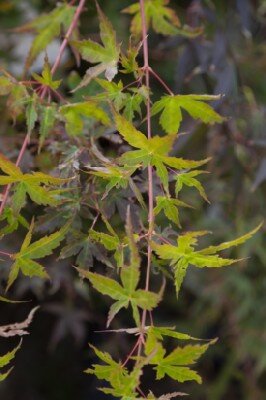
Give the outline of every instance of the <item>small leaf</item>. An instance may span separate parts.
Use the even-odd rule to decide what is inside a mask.
[[[40,84],[48,87],[52,89],[53,90],[55,90],[60,86],[61,80],[54,81],[52,75],[51,69],[47,55],[45,58],[44,65],[42,73],[42,75],[40,76],[33,72],[32,75],[36,81],[40,83]]]
[[[176,224],[180,227],[179,214],[178,206],[179,207],[191,207],[191,206],[177,199],[174,199],[169,197],[161,196],[157,196],[156,199],[156,206],[154,209],[154,214],[155,216],[161,212],[162,210],[168,219]]]
[[[83,119],[86,118],[92,119],[100,122],[104,125],[110,125],[110,120],[107,114],[94,102],[90,101],[75,103],[65,105],[60,107],[59,111],[62,115],[66,122],[66,127],[67,133],[71,136],[78,135],[83,133],[84,124]]]
[[[155,32],[167,35],[173,35],[177,34],[177,28],[179,28],[181,24],[179,19],[175,13],[171,8],[167,7],[169,0],[146,0],[144,6],[145,4],[145,11],[147,30],[151,25]],[[134,16],[131,23],[131,34],[138,36],[142,33],[141,26],[141,12],[139,3],[134,3],[122,11],[126,13],[133,14]]]
[[[190,114],[192,118],[196,119],[200,119],[202,122],[211,124],[214,123],[222,123],[225,119],[213,110],[212,107],[205,103],[207,101],[216,100],[220,98],[220,96],[203,95],[177,95],[173,96],[169,95],[166,95],[160,99],[162,100],[155,102],[152,108],[152,115],[155,115],[162,111],[160,118],[160,123],[164,130],[169,134],[177,133],[179,129],[180,124],[182,120],[182,109],[186,110]]]
[[[112,81],[114,77],[118,72],[118,68],[117,66],[119,59],[119,47],[116,42],[116,34],[110,22],[103,13],[97,3],[98,14],[100,22],[100,35],[103,45],[101,45],[91,40],[75,41],[70,42],[80,52],[82,58],[91,63],[97,63],[97,65],[88,69],[86,74],[82,81],[75,90],[88,85],[91,79],[95,78],[102,73],[105,72],[105,76],[108,81]]]
[[[195,187],[198,191],[201,196],[205,201],[209,202],[204,188],[202,185],[195,177],[201,174],[206,173],[207,173],[207,171],[195,170],[194,171],[184,172],[179,173],[175,176],[176,182],[175,191],[177,196],[182,189],[184,185],[190,187]]]
[[[261,224],[246,235],[244,235],[237,239],[223,243],[217,246],[213,246],[200,250],[195,250],[198,240],[197,238],[208,233],[206,231],[190,232],[178,236],[177,242],[177,246],[170,244],[159,245],[152,242],[152,246],[156,253],[161,259],[170,260],[174,270],[175,278],[176,290],[178,294],[189,265],[192,265],[199,268],[217,268],[231,265],[239,260],[223,258],[217,253],[225,249],[236,246],[243,243],[255,234],[261,226]]]
[[[123,288],[119,283],[114,280],[99,274],[90,272],[79,268],[76,268],[77,270],[80,274],[82,278],[88,278],[91,283],[95,289],[104,295],[108,295],[110,297],[115,300],[118,300],[127,299],[127,297]]]
[[[72,7],[66,3],[57,7],[48,14],[45,14],[40,16],[28,23],[14,30],[16,32],[30,32],[32,31],[36,33],[36,36],[33,41],[25,64],[25,69],[28,69],[32,64],[40,53],[46,49],[53,39],[59,36],[61,27],[62,26],[66,29],[69,27],[73,18],[76,7]]]

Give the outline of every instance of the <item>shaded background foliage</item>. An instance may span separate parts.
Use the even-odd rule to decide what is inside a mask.
[[[191,190],[185,191],[184,200],[189,199],[196,209],[183,214],[183,227],[187,229],[208,229],[215,232],[215,239],[223,241],[246,232],[260,221],[265,213],[266,139],[264,130],[266,110],[266,83],[264,77],[266,62],[266,2],[246,0],[218,1],[205,0],[183,1],[171,1],[182,20],[192,26],[204,26],[204,34],[194,39],[176,37],[168,38],[152,33],[149,38],[152,65],[176,93],[222,93],[226,95],[214,106],[229,119],[221,125],[205,127],[186,118],[181,131],[190,133],[178,141],[175,151],[183,156],[198,159],[206,155],[213,157],[208,168],[211,174],[202,178],[211,204],[206,204]],[[266,371],[266,307],[265,237],[262,232],[234,252],[235,257],[244,259],[236,267],[203,273],[191,269],[186,279],[177,305],[174,290],[170,284],[164,302],[155,317],[161,324],[177,325],[178,329],[198,337],[220,337],[218,343],[209,350],[198,366],[204,381],[201,387],[193,383],[182,385],[182,391],[188,391],[195,400],[266,399],[265,377]],[[49,284],[34,280],[20,279],[13,289],[14,297],[33,299],[42,306],[31,328],[31,337],[24,340],[23,346],[17,357],[15,369],[9,379],[0,385],[0,394],[3,399],[38,400],[99,399],[108,397],[96,392],[96,380],[81,373],[93,359],[86,342],[105,342],[106,347],[119,354],[127,352],[128,338],[121,336],[118,349],[114,348],[116,341],[112,334],[104,335],[94,332],[103,327],[107,306],[102,297],[90,292],[86,285],[82,285],[70,268],[75,259],[58,260],[54,256],[47,258],[46,265],[53,282]],[[0,1],[1,65],[19,76],[21,72],[31,36],[12,34],[8,29],[19,25],[44,11],[50,11],[56,3],[52,1],[10,1]],[[37,155],[38,142],[34,138],[23,160],[22,168],[39,168],[47,172],[61,162],[67,170],[69,160],[84,158],[74,140],[66,149],[63,140],[53,148],[53,142]],[[9,159],[15,159],[24,137],[24,123],[13,126],[5,110],[5,104],[1,99],[0,149]],[[118,13],[131,2],[121,1],[99,1],[101,7],[111,20],[123,44],[128,40],[129,18]],[[60,72],[67,79],[69,86],[64,88],[67,93],[78,74],[83,75],[87,67],[82,63],[77,71],[73,54],[68,52]],[[86,12],[82,14],[81,33],[85,36],[89,33],[97,38],[98,26],[94,4],[88,0]],[[1,303],[1,324],[23,318],[30,305],[8,305]],[[12,252],[24,237],[24,230],[17,230],[16,236],[17,243],[7,237],[0,244]],[[75,223],[93,218],[86,210],[73,205],[69,212],[80,214]],[[38,220],[39,232],[45,231],[50,224],[46,214]],[[48,48],[50,62],[56,55],[58,42]],[[110,142],[102,139],[101,147],[111,154],[113,150]],[[43,56],[33,65],[33,70],[39,73],[42,67]],[[161,95],[161,89],[156,82],[152,82],[152,91]],[[0,347],[3,352],[11,346],[2,339]],[[33,209],[28,207],[24,215],[30,220]],[[92,94],[94,90],[92,83],[86,94]],[[6,272],[1,270],[2,282]],[[128,323],[125,315],[122,323]],[[166,390],[170,390],[170,382]]]

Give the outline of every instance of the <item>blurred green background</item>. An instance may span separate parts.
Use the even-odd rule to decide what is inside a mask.
[[[204,203],[191,189],[184,193],[183,199],[188,199],[196,208],[183,215],[183,226],[192,229],[208,229],[215,233],[209,237],[210,242],[224,241],[250,230],[265,217],[266,161],[266,136],[265,132],[266,114],[266,1],[246,0],[190,0],[170,1],[183,22],[194,27],[204,26],[204,34],[194,39],[161,36],[151,33],[149,37],[151,64],[176,93],[204,93],[225,95],[214,107],[229,119],[224,124],[211,127],[185,122],[181,130],[190,132],[177,142],[175,152],[185,157],[199,158],[207,155],[213,157],[208,167],[210,174],[202,178],[211,204]],[[170,284],[162,307],[155,314],[156,322],[167,325],[176,325],[178,329],[197,337],[218,337],[219,341],[205,355],[197,367],[204,379],[201,387],[193,383],[177,385],[169,381],[155,383],[154,392],[181,390],[190,393],[192,400],[265,400],[266,396],[266,251],[265,232],[261,230],[254,238],[233,252],[234,257],[244,259],[236,266],[222,270],[198,271],[190,269],[177,304],[174,291]],[[26,338],[15,362],[15,368],[9,379],[0,385],[0,398],[6,400],[74,400],[103,399],[108,397],[95,390],[100,383],[81,372],[92,362],[92,356],[87,345],[89,341],[104,346],[116,355],[127,351],[128,339],[123,336],[119,338],[119,347],[115,335],[103,335],[95,332],[103,327],[107,307],[105,301],[75,281],[70,258],[59,262],[50,257],[47,263],[53,271],[53,284],[48,286],[37,281],[22,280],[14,287],[14,297],[30,299],[42,306],[33,323],[30,336]],[[54,7],[57,2],[34,0],[1,0],[0,5],[0,51],[1,65],[16,76],[20,76],[31,39],[31,35],[15,34],[9,30]],[[12,159],[17,153],[24,134],[20,126],[12,126],[5,113],[5,104],[1,101],[0,150]],[[128,39],[130,18],[118,12],[132,2],[126,0],[98,1],[117,30],[119,41],[126,44]],[[25,318],[31,304],[10,305],[0,303],[0,325]],[[82,14],[81,35],[98,35],[98,25],[94,1],[87,0],[87,10]],[[24,165],[45,168],[50,156],[47,152],[37,156],[30,147],[24,157]],[[66,78],[75,67],[73,55],[67,52],[60,73]],[[12,248],[14,239],[20,241],[24,233],[17,232],[3,244]],[[48,48],[49,59],[52,63],[58,51],[58,42]],[[1,353],[11,348],[11,340],[1,339],[0,347]],[[162,94],[161,87],[153,80],[152,89],[156,97]],[[32,66],[35,71],[40,72],[43,56]],[[87,66],[82,64],[77,72],[84,73]],[[149,389],[150,376],[146,383]]]

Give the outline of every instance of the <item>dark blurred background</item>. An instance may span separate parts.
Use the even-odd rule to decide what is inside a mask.
[[[220,113],[229,117],[225,123],[213,127],[187,122],[181,127],[192,134],[183,136],[176,146],[176,153],[197,159],[206,155],[213,157],[207,169],[212,173],[202,179],[211,204],[204,203],[193,190],[185,191],[183,197],[195,205],[195,210],[183,215],[183,224],[186,228],[211,230],[215,234],[208,239],[213,243],[230,239],[251,229],[265,217],[266,153],[265,119],[266,115],[266,0],[196,0],[192,1],[178,0],[171,2],[183,22],[194,27],[204,26],[204,34],[196,38],[166,37],[152,33],[149,38],[151,62],[153,67],[176,93],[221,93],[225,95],[215,106]],[[262,229],[255,237],[229,255],[245,259],[236,266],[222,270],[189,271],[178,302],[171,283],[163,304],[155,314],[157,324],[176,325],[178,329],[197,337],[219,337],[219,341],[205,355],[197,367],[203,377],[202,386],[193,383],[177,385],[169,381],[155,383],[154,391],[177,390],[187,391],[193,400],[266,400],[266,240]],[[127,353],[129,339],[122,335],[118,340],[113,334],[103,335],[95,331],[103,328],[107,305],[104,298],[90,292],[87,286],[80,283],[71,267],[75,259],[57,260],[51,256],[46,263],[53,282],[48,285],[36,280],[21,279],[15,286],[12,294],[14,298],[35,300],[18,306],[0,303],[0,325],[24,319],[33,304],[42,304],[33,322],[30,336],[24,339],[22,348],[16,357],[14,370],[8,379],[0,385],[0,399],[7,400],[74,400],[103,399],[108,397],[96,391],[99,382],[82,372],[93,361],[88,342],[105,347],[118,357]],[[32,35],[13,34],[9,29],[17,26],[54,7],[57,2],[34,0],[2,0],[0,4],[0,51],[1,65],[16,76],[20,76]],[[11,125],[5,117],[5,104],[1,101],[0,150],[12,158],[16,155],[23,137],[23,131]],[[130,18],[118,12],[131,3],[126,0],[98,1],[118,32],[119,41],[127,44]],[[91,34],[97,37],[98,25],[94,2],[88,0],[86,12],[82,15],[81,31],[84,36]],[[35,156],[29,148],[24,157],[24,165],[44,168],[51,161],[48,151]],[[66,80],[75,66],[73,55],[67,51],[60,72]],[[20,242],[26,231],[18,232],[4,242],[5,249],[13,248],[15,239]],[[1,354],[10,349],[17,339],[1,339],[0,346]],[[47,50],[51,64],[57,55],[59,43],[53,43]],[[156,81],[151,83],[154,96],[160,96],[162,92]],[[33,65],[33,70],[41,72],[43,56]],[[122,316],[122,322],[113,325],[118,328],[127,324],[126,316]],[[77,73],[83,74],[88,66],[82,64]],[[146,384],[148,385],[152,376],[148,376]]]

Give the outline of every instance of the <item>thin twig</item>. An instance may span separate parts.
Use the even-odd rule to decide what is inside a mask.
[[[174,96],[174,94],[170,88],[169,87],[157,73],[150,67],[149,66],[149,70],[150,72],[167,91],[170,95]]]
[[[147,30],[145,12],[145,7],[144,0],[140,0],[142,31],[143,46],[144,66],[146,86],[148,88],[148,92],[146,104],[147,114],[147,135],[149,139],[152,137],[151,124],[151,109],[149,87],[150,89],[150,79],[149,56]],[[148,240],[147,257],[146,281],[145,282],[145,291],[149,290],[150,277],[151,267],[152,254],[151,241],[153,232],[154,222],[154,214],[153,207],[154,203],[153,182],[153,169],[150,163],[148,167],[148,224],[149,222],[147,240]],[[143,310],[141,325],[143,332],[146,324],[147,311]],[[142,341],[140,341],[138,354],[142,353],[141,352],[142,346]]]
[[[140,340],[138,337],[138,339],[134,346],[130,352],[127,356],[127,357],[123,364],[122,363],[122,367],[123,367],[127,364],[131,357],[134,353],[138,347],[139,345]]]

